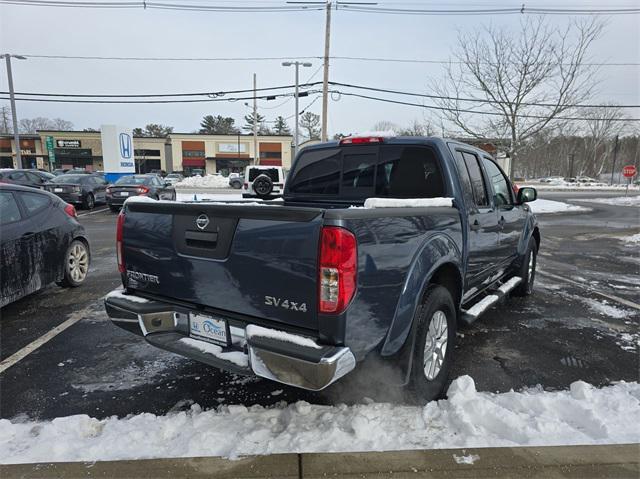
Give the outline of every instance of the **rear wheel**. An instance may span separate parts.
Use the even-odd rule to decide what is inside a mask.
[[[63,280],[57,283],[63,287],[78,287],[83,283],[87,276],[90,261],[88,248],[86,244],[79,240],[74,240],[68,249],[65,258],[65,267]]]
[[[537,245],[534,238],[530,238],[529,244],[522,264],[520,268],[519,275],[522,279],[521,283],[514,289],[512,294],[515,296],[527,296],[533,294],[533,289],[537,264]]]
[[[430,285],[425,294],[422,306],[417,319],[416,341],[413,353],[410,388],[419,401],[430,401],[442,397],[447,380],[453,357],[453,352],[456,335],[456,312],[452,296],[446,288],[436,285]]]
[[[83,201],[83,208],[88,209],[90,210],[94,208],[95,204],[95,199],[92,193],[88,193],[85,197]]]

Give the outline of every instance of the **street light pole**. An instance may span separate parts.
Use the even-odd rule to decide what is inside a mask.
[[[6,64],[10,97],[10,104],[12,115],[13,130],[14,136],[14,140],[16,151],[16,159],[18,168],[23,168],[19,139],[18,124],[13,81],[11,65],[11,57],[23,60],[27,58],[18,55],[4,54],[2,56],[6,59]]]
[[[294,151],[294,155],[297,155],[298,151],[299,143],[299,66],[307,67],[311,67],[312,63],[295,61],[296,62],[283,62],[282,65],[286,67],[293,65],[295,66],[295,116]]]
[[[254,72],[253,77],[253,87],[254,91],[253,102],[253,132],[254,154],[254,164],[259,165],[260,161],[259,157],[257,136],[258,134],[258,127],[257,123],[258,119],[257,115],[257,84],[256,75]]]

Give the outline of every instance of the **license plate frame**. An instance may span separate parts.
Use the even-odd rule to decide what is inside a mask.
[[[196,312],[189,312],[189,325],[190,337],[200,340],[223,346],[229,346],[230,340],[230,331],[228,321],[220,317],[209,314],[204,314]]]
[[[62,192],[65,190],[62,188],[54,188],[53,191],[57,193]]]
[[[122,197],[127,197],[129,196],[129,192],[121,192],[118,194]]]

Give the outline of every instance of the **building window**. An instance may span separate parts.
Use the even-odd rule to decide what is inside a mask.
[[[183,157],[188,158],[204,158],[205,156],[205,151],[203,150],[183,150],[182,155],[183,153]]]
[[[156,157],[161,157],[160,150],[146,149],[135,149],[134,151],[134,155],[139,157],[141,156]]]
[[[282,158],[282,154],[281,152],[261,151],[260,154],[260,158],[271,159],[280,159]]]

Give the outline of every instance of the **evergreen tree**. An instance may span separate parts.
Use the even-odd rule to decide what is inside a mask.
[[[282,116],[278,116],[275,120],[274,127],[274,131],[276,135],[291,135],[291,132],[288,125],[286,121]]]
[[[230,117],[224,117],[220,115],[215,116],[211,115],[205,115],[200,123],[200,127],[199,133],[210,134],[231,135],[240,133],[239,131],[235,126],[235,120]]]

